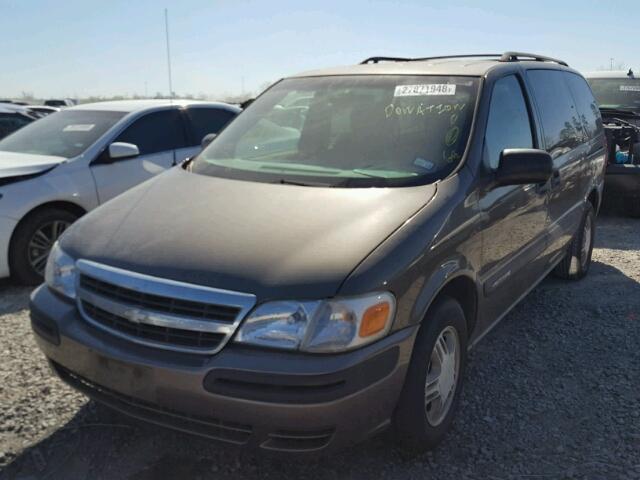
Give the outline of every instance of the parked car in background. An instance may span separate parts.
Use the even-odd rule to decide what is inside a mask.
[[[592,88],[594,95],[600,106],[601,110],[610,111],[626,112],[635,115],[634,123],[640,125],[640,91],[640,77],[636,76],[632,69],[625,71],[604,71],[587,73],[585,75]]]
[[[631,69],[627,71],[615,72],[607,71],[590,73],[586,75],[599,104],[606,130],[608,147],[608,163],[606,169],[606,178],[605,187],[606,196],[620,204],[629,216],[640,217],[640,80]]]
[[[7,99],[0,99],[0,103],[8,103],[12,104],[25,106],[28,105],[28,102],[23,101],[19,101]]]
[[[48,106],[60,108],[66,108],[71,107],[75,105],[74,101],[70,99],[49,99],[51,100],[46,100],[44,103],[45,106]]]
[[[98,208],[71,227],[51,251],[44,284],[31,297],[31,320],[38,344],[61,379],[95,399],[139,418],[235,444],[286,452],[337,451],[393,425],[400,442],[418,450],[434,447],[450,428],[460,398],[467,351],[552,270],[564,279],[581,279],[589,270],[604,170],[604,134],[595,100],[584,78],[560,61],[536,55],[509,52],[499,56],[408,59],[374,57],[358,65],[302,73],[277,83],[260,96],[198,156]],[[308,109],[299,125],[301,107]]]
[[[1,139],[39,118],[39,115],[25,107],[11,103],[0,103],[0,139]]]
[[[54,107],[42,105],[28,105],[28,107],[27,107],[30,111],[35,113],[41,117],[44,116],[57,112],[61,110],[59,107]]]
[[[181,162],[199,151],[201,139],[208,133],[219,131],[239,112],[238,108],[222,103],[158,100],[135,100],[88,104],[69,108],[41,119],[0,141],[0,277],[13,276],[21,283],[32,284],[41,282],[49,250],[60,234],[81,215],[128,189]]]

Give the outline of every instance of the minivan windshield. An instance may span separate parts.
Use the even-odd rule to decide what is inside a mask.
[[[599,78],[588,80],[592,88],[595,97],[602,108],[612,108],[635,111],[636,113],[640,113],[640,78]]]
[[[296,78],[286,79],[270,88],[228,126],[192,163],[191,170],[196,173],[214,176],[264,182],[346,187],[414,185],[433,182],[446,176],[457,166],[465,152],[477,97],[479,80],[471,77],[431,76],[360,75]]]
[[[78,110],[66,110],[54,113],[31,123],[0,141],[0,151],[57,156],[69,159],[82,153],[119,120],[126,114],[125,112]]]

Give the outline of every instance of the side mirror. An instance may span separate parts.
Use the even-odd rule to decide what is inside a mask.
[[[115,142],[110,144],[108,148],[109,159],[114,160],[118,160],[136,157],[140,154],[138,147],[134,144],[122,142]]]
[[[203,137],[201,144],[202,149],[206,148],[217,136],[217,134],[215,133],[210,133]]]
[[[531,149],[506,149],[501,152],[498,169],[495,172],[495,182],[496,186],[533,184],[546,183],[552,175],[553,169],[553,162],[550,154],[543,150]]]

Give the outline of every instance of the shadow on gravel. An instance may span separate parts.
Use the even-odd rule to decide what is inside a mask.
[[[109,479],[113,478],[135,480],[230,478],[319,478],[333,479],[357,473],[365,478],[374,478],[383,464],[392,465],[411,459],[394,450],[389,435],[384,434],[358,447],[347,449],[341,454],[329,458],[323,457],[302,458],[250,453],[205,439],[137,421],[90,401],[76,413],[73,419],[21,453],[0,475],[0,480],[69,479]]]
[[[0,315],[16,313],[20,311],[28,309],[29,292],[30,293],[33,287],[23,287],[11,285],[7,280],[0,280]]]

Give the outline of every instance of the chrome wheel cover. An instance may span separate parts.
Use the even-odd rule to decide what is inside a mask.
[[[452,405],[459,379],[461,350],[459,337],[456,328],[449,326],[440,332],[430,356],[425,384],[424,395],[425,412],[428,423],[434,427],[442,423]]]

